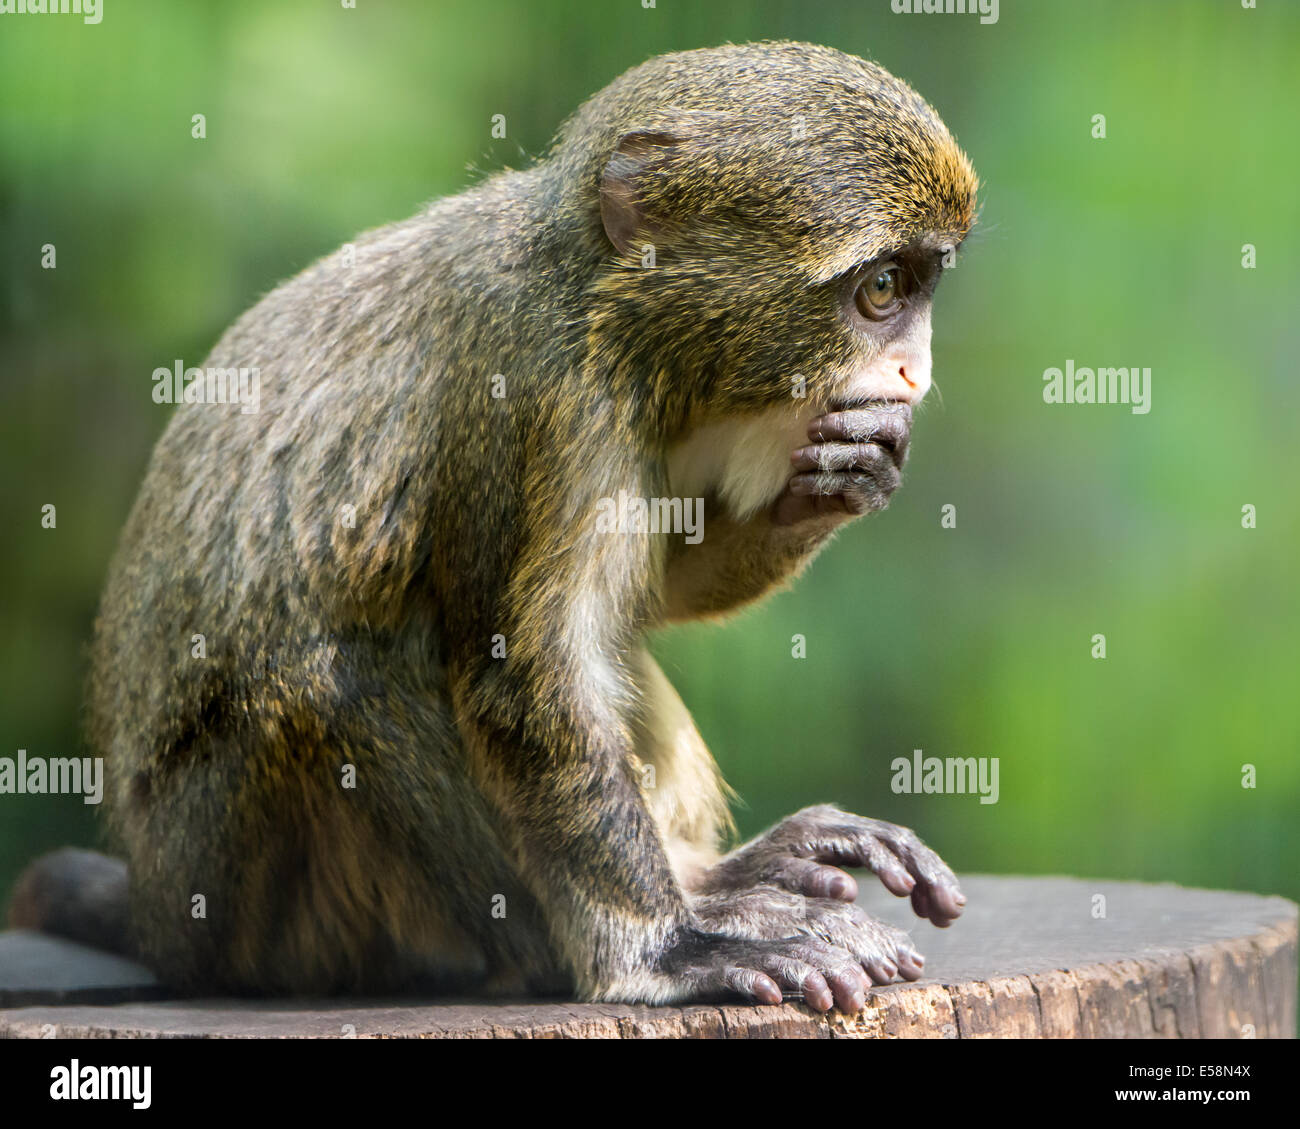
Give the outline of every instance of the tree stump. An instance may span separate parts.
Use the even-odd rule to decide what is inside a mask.
[[[850,1037],[1294,1037],[1297,1025],[1297,905],[1282,898],[1156,885],[1058,878],[972,877],[962,880],[969,901],[965,915],[949,930],[935,930],[864,875],[862,903],[871,912],[911,931],[928,962],[925,980],[873,989],[862,1015],[816,1014],[798,1003],[767,1007],[727,1004],[661,1007],[543,1001],[385,999],[275,1000],[168,999],[148,971],[127,961],[42,935],[17,932],[0,935],[0,1037],[414,1037],[439,1038]]]

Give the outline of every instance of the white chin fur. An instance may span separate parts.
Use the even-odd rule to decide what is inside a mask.
[[[794,472],[789,458],[795,449],[808,443],[807,426],[819,412],[812,404],[784,405],[744,417],[704,425],[668,451],[668,474],[674,497],[702,497],[712,493],[719,497],[733,518],[744,521],[775,501]]]

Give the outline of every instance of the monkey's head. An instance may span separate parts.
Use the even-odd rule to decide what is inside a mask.
[[[872,63],[828,48],[794,43],[769,43],[692,51],[658,57],[625,74],[586,103],[562,128],[549,162],[580,195],[567,201],[599,263],[588,296],[601,347],[614,340],[634,370],[657,374],[645,401],[672,418],[795,404],[797,379],[805,380],[809,406],[879,399],[918,401],[930,385],[930,302],[941,272],[973,224],[977,181],[970,164],[932,108],[907,85]]]

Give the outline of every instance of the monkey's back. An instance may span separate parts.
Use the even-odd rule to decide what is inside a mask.
[[[191,690],[222,676],[259,676],[254,656],[274,664],[276,652],[306,633],[329,635],[353,622],[394,628],[428,605],[434,517],[427,511],[448,486],[439,479],[444,401],[460,400],[480,369],[470,354],[495,351],[467,315],[498,282],[484,271],[479,241],[492,242],[501,279],[510,277],[509,241],[500,238],[510,199],[496,180],[471,193],[441,201],[409,220],[370,232],[274,289],[233,324],[203,363],[202,369],[246,370],[257,380],[258,410],[245,412],[238,403],[178,405],[156,446],[108,573],[92,649],[91,737],[121,778],[120,766],[146,767],[166,757]]]
[[[442,683],[438,570],[464,563],[495,522],[492,498],[449,461],[439,438],[449,417],[453,435],[482,435],[481,459],[509,460],[508,437],[489,435],[472,417],[487,411],[483,365],[496,363],[509,344],[508,319],[483,315],[513,302],[511,178],[505,176],[397,224],[369,233],[272,291],[228,329],[202,367],[255,372],[260,402],[252,413],[233,403],[179,405],[158,443],[109,571],[95,628],[89,691],[89,739],[106,761],[108,821],[128,854],[140,934],[163,938],[153,956],[166,969],[181,906],[164,903],[220,889],[233,851],[266,852],[267,860],[221,893],[271,913],[272,887],[290,870],[310,873],[302,898],[345,900],[376,884],[372,875],[341,873],[382,859],[370,812],[354,818],[335,792],[348,765],[371,769],[371,805],[423,802],[445,809],[408,814],[443,831],[485,818],[467,802],[447,811],[458,746]],[[293,986],[292,965],[306,961],[307,930],[279,961],[252,952],[254,931],[214,929],[172,978],[192,981],[199,964],[233,949],[246,971],[268,962],[267,976]],[[361,927],[347,957],[307,975],[309,986],[334,987],[378,940]],[[385,916],[377,904],[304,908],[302,920]],[[420,754],[419,744],[446,791],[437,799],[426,767],[401,763]],[[493,269],[485,270],[482,242],[493,247]],[[445,936],[434,948],[457,949]]]

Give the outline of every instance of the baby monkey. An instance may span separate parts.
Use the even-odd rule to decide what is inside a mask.
[[[178,408],[158,444],[110,571],[95,632],[90,693],[91,741],[107,761],[109,819],[127,866],[73,852],[39,861],[19,883],[13,920],[130,947],[182,991],[271,993],[379,992],[448,985],[660,1004],[732,996],[767,1004],[798,994],[815,1009],[859,1010],[872,983],[920,977],[923,962],[907,935],[862,913],[847,867],[866,868],[937,926],[949,925],[965,903],[951,870],[910,831],[826,806],[807,808],[720,858],[729,823],[725,787],[684,706],[644,647],[645,632],[665,622],[723,615],[791,579],[847,520],[883,508],[900,481],[914,408],[930,386],[931,300],[943,266],[973,224],[977,178],[933,108],[877,65],[819,46],[772,43],[667,54],[632,69],[588,101],[561,129],[547,157],[359,238],[269,294],[222,336],[206,366],[259,371],[261,410],[191,403]],[[705,498],[703,538],[599,525],[603,499]]]

